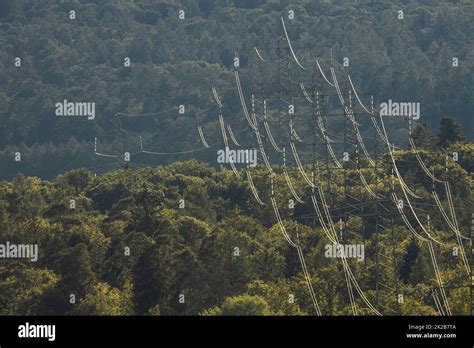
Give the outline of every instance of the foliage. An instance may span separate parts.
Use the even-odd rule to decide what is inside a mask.
[[[2,261],[0,269],[0,302],[3,314],[190,315],[202,314],[235,315],[316,315],[296,250],[285,240],[275,219],[265,167],[258,166],[252,170],[256,188],[266,205],[258,205],[249,187],[226,170],[217,171],[208,165],[189,160],[158,168],[123,169],[96,176],[84,169],[66,172],[51,181],[18,175],[12,182],[0,182],[0,239],[13,243],[38,243],[39,257],[37,263],[24,259]],[[378,232],[374,232],[374,205],[366,204],[364,208],[348,212],[346,223],[334,222],[346,243],[364,244],[365,260],[347,259],[352,271],[367,298],[385,314],[432,314],[437,310],[430,292],[438,287],[426,243],[420,243],[407,228],[400,216],[381,214]],[[313,221],[311,204],[299,204],[292,210],[287,203],[291,196],[282,173],[275,166],[274,185],[275,197],[286,230],[292,239],[299,241],[315,293],[323,313],[329,315],[352,315],[344,271],[340,259],[325,256],[325,250],[331,243],[317,221]],[[422,206],[432,217],[433,234],[447,245],[435,245],[437,260],[445,286],[455,288],[464,286],[466,280],[460,257],[452,256],[457,240],[434,206]],[[469,145],[458,144],[460,162],[450,162],[448,176],[462,234],[467,234],[474,195],[468,194],[469,176],[462,158],[471,151]],[[425,199],[430,199],[431,181],[411,167],[401,168],[406,183]],[[333,175],[333,192],[323,185],[332,212],[344,210],[343,175]],[[420,152],[437,177],[444,173],[445,155],[424,150]],[[452,309],[458,314],[467,314],[465,291],[447,292]],[[378,178],[370,177],[369,184],[378,194],[385,194],[392,183],[387,174]],[[355,181],[346,187],[348,197],[364,197],[366,188]],[[304,182],[295,168],[287,167],[297,190],[303,192]],[[356,305],[360,314],[372,314],[354,289]],[[394,156],[402,163],[414,155],[406,151],[397,151]],[[439,198],[446,204],[445,192],[438,186]],[[398,293],[403,293],[405,301],[401,307],[397,300]],[[75,209],[69,206],[70,197],[78,198]],[[355,169],[348,168],[347,175],[353,177]],[[383,203],[389,209],[396,209],[389,203]],[[71,293],[75,295],[75,303],[70,302]],[[325,178],[325,169],[321,169],[320,177]],[[302,196],[310,199],[311,190]],[[179,202],[183,197],[185,205],[181,208]],[[420,214],[422,221],[426,223],[426,215]],[[417,226],[410,214],[409,220]]]
[[[257,316],[270,315],[270,311],[268,305],[264,299],[258,296],[244,295],[239,296],[227,298],[221,307],[211,309],[205,314],[210,315],[235,316],[242,316],[246,315]]]
[[[473,30],[473,13],[469,0],[403,1],[324,1],[304,0],[296,2],[267,0],[233,1],[175,0],[152,2],[144,0],[52,1],[5,0],[0,3],[0,33],[2,49],[0,53],[0,169],[0,178],[11,179],[19,172],[44,178],[53,178],[66,170],[85,167],[99,173],[116,168],[117,163],[94,155],[94,137],[98,138],[97,151],[122,157],[125,146],[134,154],[140,147],[138,138],[130,134],[141,133],[146,151],[174,152],[201,147],[195,127],[202,123],[209,142],[219,140],[215,109],[211,102],[210,87],[216,85],[225,104],[225,116],[241,141],[250,141],[232,73],[234,55],[237,51],[241,59],[241,78],[248,100],[250,96],[249,86],[255,76],[255,46],[259,47],[266,60],[262,67],[266,80],[273,80],[277,61],[276,41],[281,32],[280,16],[286,16],[291,8],[297,17],[287,24],[297,54],[304,65],[311,66],[316,56],[327,70],[331,52],[337,72],[344,57],[350,57],[351,75],[357,89],[374,95],[377,101],[392,100],[420,102],[422,120],[433,131],[445,115],[454,115],[470,140],[474,136],[471,113],[474,108],[471,87],[474,83],[471,64],[473,52],[469,44]],[[96,119],[90,120],[55,116],[55,104],[66,99],[73,102],[96,102]],[[132,156],[137,162],[156,165],[194,158],[210,163],[214,154],[210,151],[157,158],[143,153]],[[155,117],[116,117],[120,113],[160,113]],[[292,79],[307,81],[310,74],[292,68]],[[393,123],[392,131],[397,142],[403,141],[400,123]],[[177,114],[180,103],[186,106],[186,115]],[[268,117],[275,117],[275,107],[269,104]],[[186,20],[180,20],[177,13],[181,9],[186,12]],[[398,9],[404,9],[404,20],[397,19]],[[459,58],[459,67],[452,67],[452,57]],[[21,152],[22,162],[14,161],[15,152]],[[125,56],[131,59],[131,67],[124,67]],[[22,59],[21,67],[14,66],[16,56]],[[372,134],[368,127],[362,127],[363,135]],[[70,10],[75,10],[76,20],[69,19]],[[366,95],[360,95],[367,105]]]

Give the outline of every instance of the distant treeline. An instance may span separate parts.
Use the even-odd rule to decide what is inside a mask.
[[[287,18],[289,9],[294,11],[295,19],[286,22],[298,58],[304,65],[313,67],[315,58],[319,58],[327,74],[331,50],[336,71],[341,72],[343,59],[348,56],[350,64],[346,67],[363,98],[369,104],[368,94],[373,94],[377,103],[388,99],[421,103],[421,119],[433,133],[442,117],[455,117],[469,139],[473,137],[472,111],[474,107],[471,87],[474,83],[472,38],[474,14],[471,1],[321,1],[305,0],[296,2],[271,0],[232,1],[199,0],[135,1],[115,0],[93,1],[0,1],[0,73],[0,150],[10,155],[1,159],[0,166],[9,168],[12,154],[20,149],[29,163],[23,165],[34,170],[18,169],[29,174],[51,177],[68,168],[104,166],[92,155],[95,136],[103,149],[117,155],[122,147],[137,141],[132,132],[142,133],[148,149],[171,152],[200,147],[196,124],[216,123],[216,107],[212,103],[210,87],[216,85],[224,103],[226,120],[245,143],[250,139],[237,94],[232,72],[236,51],[240,59],[240,72],[246,98],[250,101],[251,86],[256,76],[254,46],[258,47],[265,60],[263,67],[267,92],[271,94],[277,65],[277,37],[281,35],[280,15]],[[65,99],[77,102],[96,102],[96,119],[56,117],[54,104]],[[114,115],[118,113],[162,113],[155,117],[120,120]],[[291,61],[291,78],[309,80],[310,74],[302,71]],[[206,128],[208,139],[219,139],[219,133]],[[162,165],[184,157],[173,156],[159,161]],[[194,157],[204,161],[210,161],[210,155],[197,153]],[[0,176],[11,179],[14,169],[9,169]],[[275,118],[275,107],[269,104],[269,118]],[[187,107],[184,115],[178,113],[179,104]],[[401,139],[396,129],[392,129],[396,141]],[[184,10],[184,19],[179,18],[180,10]],[[126,66],[126,58],[130,58],[130,66]],[[454,57],[459,66],[453,67]],[[402,9],[403,19],[398,18]]]

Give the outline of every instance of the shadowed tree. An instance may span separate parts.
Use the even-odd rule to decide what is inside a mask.
[[[464,141],[465,139],[461,132],[459,124],[456,119],[448,118],[443,118],[440,123],[439,133],[438,134],[438,146],[445,148],[454,143]]]
[[[428,149],[432,149],[435,143],[435,139],[429,134],[426,123],[421,123],[416,126],[412,133],[412,137],[415,144],[417,148],[420,148],[428,150]]]

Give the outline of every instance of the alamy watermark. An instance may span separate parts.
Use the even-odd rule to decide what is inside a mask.
[[[65,98],[63,101],[55,104],[56,111],[55,112],[56,116],[73,116],[86,117],[90,120],[95,119],[95,102],[68,102]]]
[[[247,164],[251,167],[255,167],[257,164],[257,149],[246,149],[232,150],[227,147],[223,150],[221,149],[217,151],[217,163],[226,163],[243,164]]]
[[[365,249],[363,244],[346,244],[334,243],[325,245],[325,257],[330,258],[356,258],[359,262],[363,262],[365,258]]]
[[[30,261],[35,262],[38,260],[38,244],[15,244],[8,241],[4,244],[0,244],[0,258],[23,258],[30,259]]]
[[[420,102],[395,102],[390,99],[389,98],[388,102],[384,102],[380,104],[380,114],[383,116],[406,116],[410,117],[414,120],[418,120],[420,117]]]
[[[31,324],[27,321],[26,323],[18,327],[18,338],[46,338],[50,341],[55,341],[56,333],[56,325],[43,325]]]

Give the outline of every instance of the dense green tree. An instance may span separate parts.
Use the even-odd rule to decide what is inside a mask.
[[[235,316],[249,315],[253,316],[257,315],[261,316],[266,315],[271,315],[271,313],[267,302],[262,298],[258,296],[244,295],[239,296],[227,298],[222,305],[222,306],[211,309],[203,314],[210,315]]]
[[[35,268],[28,266],[23,263],[14,261],[9,261],[0,267],[0,311],[1,315],[35,315],[40,313],[40,304],[46,291],[54,287],[58,281],[59,277],[49,270]]]
[[[414,140],[415,144],[418,148],[428,149],[432,149],[434,145],[435,141],[432,136],[430,136],[426,123],[421,123],[416,126],[411,135]]]
[[[94,286],[90,290],[74,309],[72,313],[79,315],[125,315],[133,313],[131,290],[131,284],[128,284],[123,291],[111,287],[106,283],[99,282]]]
[[[451,144],[462,141],[465,139],[462,134],[461,129],[459,123],[455,119],[449,118],[443,118],[440,123],[439,133],[438,134],[438,145],[444,148],[448,147]]]

